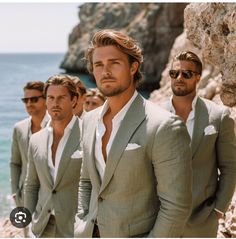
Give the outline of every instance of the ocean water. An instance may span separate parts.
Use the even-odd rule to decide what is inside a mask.
[[[3,217],[8,216],[11,210],[15,206],[13,201],[10,196],[11,191],[10,188],[10,170],[9,165],[11,146],[11,142],[13,127],[16,122],[27,117],[28,116],[25,110],[24,105],[21,101],[23,94],[23,86],[30,80],[40,80],[45,81],[52,75],[64,72],[63,70],[59,68],[60,62],[63,60],[64,54],[0,54],[0,218]],[[87,87],[94,87],[94,84],[87,75],[79,75],[80,77],[85,83]]]

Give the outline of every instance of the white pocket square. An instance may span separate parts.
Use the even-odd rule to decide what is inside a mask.
[[[81,158],[83,155],[83,151],[77,150],[71,155],[71,158]]]
[[[211,135],[217,133],[217,132],[214,126],[212,125],[208,125],[204,130],[204,134],[207,135]]]
[[[126,150],[133,150],[141,147],[142,146],[135,143],[129,143],[126,147],[125,151]]]

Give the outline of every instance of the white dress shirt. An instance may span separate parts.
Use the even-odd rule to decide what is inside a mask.
[[[102,138],[106,130],[103,122],[103,118],[109,107],[109,106],[107,101],[106,100],[102,107],[99,117],[98,123],[96,128],[96,132],[95,153],[95,164],[100,176],[102,182],[103,179],[106,165],[103,155],[102,150]],[[112,120],[112,131],[108,142],[106,147],[106,151],[107,157],[116,134],[120,126],[121,122],[125,116],[130,106],[138,94],[136,90],[133,95],[130,99],[123,107],[114,117]]]
[[[195,96],[192,102],[192,109],[188,116],[186,123],[186,126],[189,134],[192,140],[194,125],[195,113],[195,109],[197,98],[197,96]],[[172,95],[169,101],[169,104],[170,112],[174,114],[176,114],[175,108],[174,107],[172,103],[172,99],[173,97]]]
[[[68,124],[64,130],[64,132],[63,136],[60,141],[57,148],[55,156],[55,165],[53,165],[52,156],[52,152],[51,148],[53,143],[53,129],[51,126],[51,122],[48,123],[47,128],[49,132],[48,147],[48,164],[50,173],[52,177],[54,184],[55,182],[59,166],[61,159],[62,154],[64,150],[66,144],[70,135],[72,129],[74,125],[77,118],[74,114],[71,120]],[[80,121],[79,119],[78,123]],[[80,128],[80,125],[79,126]]]
[[[46,127],[47,124],[50,119],[50,116],[47,111],[46,111],[45,115],[43,119],[40,124],[42,130],[44,127]],[[29,133],[28,137],[30,138],[32,134],[31,128],[32,124],[32,118],[30,115]]]

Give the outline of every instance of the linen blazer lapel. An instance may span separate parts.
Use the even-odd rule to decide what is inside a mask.
[[[39,150],[40,150],[41,160],[42,168],[39,169],[43,171],[48,182],[51,187],[53,186],[53,180],[49,170],[48,161],[48,150],[49,132],[47,128],[43,129],[42,134],[41,142]]]
[[[96,133],[96,129],[98,120],[99,112],[101,111],[98,111],[97,117],[93,117],[93,121],[88,121],[90,122],[88,127],[85,129],[83,129],[84,134],[86,134],[90,137],[85,137],[89,139],[83,143],[87,146],[83,148],[88,148],[87,154],[85,153],[84,155],[86,156],[82,159],[88,161],[89,169],[90,171],[91,169],[91,175],[90,173],[91,180],[94,184],[93,183],[93,188],[94,186],[99,190],[101,186],[101,180],[97,169],[95,163],[95,151]]]
[[[204,131],[205,127],[209,124],[209,114],[207,109],[203,101],[198,97],[195,108],[195,112],[194,127],[191,143],[192,154],[192,158],[193,158],[199,146],[203,136],[204,136]]]
[[[59,165],[57,174],[55,182],[54,188],[56,188],[63,176],[65,171],[68,166],[70,162],[72,153],[78,149],[79,148],[80,140],[80,133],[78,120],[77,118],[71,130],[70,136],[69,137],[64,148]]]
[[[22,124],[21,133],[22,131],[22,135],[20,135],[21,139],[20,138],[21,142],[21,143],[23,146],[22,148],[24,149],[25,159],[27,159],[28,150],[29,140],[30,128],[31,120],[29,117],[23,126]]]
[[[118,163],[123,153],[133,134],[134,134],[138,127],[143,121],[146,117],[145,112],[145,102],[143,98],[139,95],[135,98],[135,99],[133,103],[131,105],[125,116],[115,137],[109,153],[108,156],[106,164],[105,172],[100,191],[100,193],[103,191],[110,181]]]

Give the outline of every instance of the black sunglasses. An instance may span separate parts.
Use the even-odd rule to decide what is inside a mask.
[[[173,79],[177,79],[180,74],[182,74],[183,78],[186,79],[191,79],[195,73],[196,74],[199,75],[199,73],[197,72],[195,72],[191,70],[169,70],[169,76]]]
[[[31,103],[37,103],[39,99],[39,98],[43,97],[41,98],[46,98],[42,95],[38,96],[37,96],[26,98],[21,98],[22,102],[26,104],[28,103],[29,100]]]

